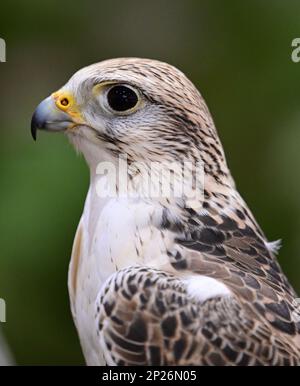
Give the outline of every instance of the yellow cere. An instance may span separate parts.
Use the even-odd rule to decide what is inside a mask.
[[[83,119],[81,114],[72,94],[65,91],[58,91],[52,94],[53,99],[54,98],[56,106],[61,110],[65,112],[71,116],[77,123],[83,122]]]

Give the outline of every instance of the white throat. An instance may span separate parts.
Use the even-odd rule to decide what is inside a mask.
[[[99,190],[106,181],[106,176],[91,175],[91,182],[82,218],[82,226],[85,243],[85,247],[83,258],[87,261],[92,260],[96,261],[99,277],[102,283],[113,273],[120,269],[130,266],[137,265],[146,265],[158,268],[168,261],[166,251],[170,246],[173,240],[167,237],[162,237],[162,234],[158,226],[161,221],[163,208],[157,203],[138,198],[118,197],[99,197]]]

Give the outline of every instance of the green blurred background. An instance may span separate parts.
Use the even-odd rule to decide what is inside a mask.
[[[67,271],[74,233],[81,214],[88,185],[88,171],[82,158],[77,156],[63,135],[40,134],[38,143],[32,141],[29,130],[31,115],[39,101],[58,88],[78,69],[88,64],[112,57],[133,56],[147,57],[167,61],[183,70],[198,87],[208,103],[224,145],[230,167],[240,190],[270,240],[282,238],[283,242],[279,260],[291,282],[300,294],[300,181],[299,177],[300,155],[300,65],[291,61],[291,41],[300,35],[300,1],[215,1],[170,0],[166,1],[39,1],[29,0],[25,1],[1,1],[0,36],[7,41],[7,63],[0,63],[0,154],[1,176],[0,205],[0,297],[5,299],[7,304],[7,322],[1,325],[18,364],[84,364],[70,312],[67,289]]]

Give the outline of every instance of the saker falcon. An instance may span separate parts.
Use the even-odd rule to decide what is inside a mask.
[[[182,72],[168,64],[153,60],[133,58],[123,58],[104,61],[81,69],[59,90],[40,103],[32,118],[32,133],[35,139],[38,129],[65,132],[74,145],[84,156],[89,166],[91,177],[89,190],[74,244],[70,265],[68,282],[72,312],[87,365],[300,365],[300,328],[299,305],[296,294],[283,273],[274,254],[276,245],[269,243],[236,188],[226,163],[224,153],[211,116],[202,96]],[[191,200],[187,196],[154,198],[139,194],[131,195],[102,196],[99,191],[107,182],[108,175],[96,172],[103,161],[112,164],[118,171],[119,159],[125,156],[127,166],[138,161],[145,166],[146,174],[138,168],[128,169],[129,183],[133,191],[149,171],[152,163],[175,162],[182,164],[184,159],[202,162],[204,174],[203,200]]]

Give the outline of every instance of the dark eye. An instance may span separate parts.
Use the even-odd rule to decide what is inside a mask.
[[[139,99],[137,93],[132,89],[126,86],[122,85],[116,85],[118,86],[114,86],[108,91],[107,96],[107,100],[110,107],[114,110],[118,112],[123,112],[129,110],[133,108],[137,105]]]

